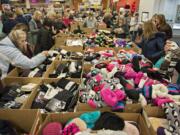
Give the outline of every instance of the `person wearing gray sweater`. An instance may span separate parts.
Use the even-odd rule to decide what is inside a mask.
[[[27,44],[26,39],[27,36],[25,32],[21,30],[12,30],[9,35],[0,41],[0,68],[2,71],[2,75],[1,79],[3,79],[7,75],[10,65],[10,64],[17,67],[24,69],[31,69],[38,66],[39,65],[44,61],[48,55],[48,51],[44,51],[38,54],[30,59],[25,55],[24,55],[25,53]]]

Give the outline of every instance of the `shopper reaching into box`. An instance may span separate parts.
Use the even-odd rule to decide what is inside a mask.
[[[7,74],[11,63],[14,66],[19,67],[25,69],[30,69],[35,67],[42,63],[46,58],[47,55],[48,57],[48,51],[44,51],[35,56],[30,59],[26,56],[24,54],[26,51],[27,42],[26,41],[26,36],[27,38],[26,32],[25,32],[21,30],[12,30],[9,35],[2,40],[0,42],[0,68],[2,71],[2,78],[4,78]]]

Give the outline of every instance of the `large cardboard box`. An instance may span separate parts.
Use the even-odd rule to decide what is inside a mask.
[[[60,64],[64,64],[71,61],[76,61],[74,60],[68,60],[70,61],[66,60],[67,61],[54,61],[47,71],[45,75],[44,73],[44,78],[47,78],[45,79],[50,78],[49,75],[53,73],[55,72],[53,71],[57,71],[56,70]],[[68,77],[67,79],[72,80],[76,80],[76,82],[80,83],[81,81],[83,70],[80,77],[81,78],[72,78]],[[52,78],[55,79],[60,79],[58,78]],[[82,71],[83,69],[83,65],[82,66]],[[83,62],[81,63],[83,64]]]
[[[22,132],[27,133],[30,135],[36,135],[34,134],[35,128],[40,124],[37,124],[42,122],[40,117],[39,117],[40,115],[38,110],[30,109],[32,110],[20,110],[12,109],[14,110],[10,109],[0,109],[0,119],[2,120],[6,120],[10,121],[17,130],[18,131],[24,133]]]
[[[77,107],[76,105],[76,110],[77,112],[84,111],[93,111],[97,110],[104,111],[112,111],[111,107],[106,106],[108,107],[97,108],[93,108],[91,107],[87,104],[78,102]],[[126,103],[125,108],[123,112],[128,113],[141,113],[142,112],[142,108],[141,104],[127,104]]]
[[[30,98],[29,98],[24,106],[24,109],[31,109],[33,101],[34,101],[36,97],[39,93],[39,92],[38,88],[37,90],[32,93],[31,92]],[[53,82],[56,83],[61,79],[57,78],[59,79],[55,78],[57,79],[53,78],[55,79],[51,78],[53,79],[48,78],[46,79],[42,79],[41,83],[39,84],[48,84]],[[75,82],[79,84],[80,82],[78,80],[74,79],[68,79]],[[74,97],[77,99],[77,102],[79,97],[79,92],[76,93],[78,94]]]
[[[72,45],[72,47],[66,46],[60,46],[62,47],[58,46],[54,46],[50,49],[52,50],[57,49],[63,49],[69,52],[78,52],[82,53],[83,56],[84,54],[84,52],[83,47],[79,46],[75,47],[77,46],[73,47]],[[64,60],[61,55],[58,55],[56,60]],[[82,58],[82,60],[83,60],[83,59]]]
[[[149,135],[157,135],[156,131],[153,129],[152,125],[149,120],[149,116],[150,117],[165,118],[165,114],[162,108],[161,108],[154,106],[147,106],[143,107],[143,117],[149,130]]]
[[[22,78],[41,78],[45,77],[47,73],[46,73],[48,70],[52,65],[55,60],[57,60],[58,57],[56,57],[54,61],[51,61],[53,62],[49,65],[47,65],[46,70],[42,75],[41,77],[30,77],[26,76],[28,77],[23,77],[19,76],[23,71],[24,70],[19,68],[15,68],[10,72],[8,73],[7,78],[15,78],[13,79]]]
[[[63,124],[64,124],[70,120],[74,118],[78,117],[83,113],[85,112],[78,112],[74,113],[68,112],[70,113],[65,113],[53,114],[49,114],[41,126],[38,132],[38,135],[41,135],[42,131],[46,124],[48,124],[50,122],[59,122]],[[139,130],[141,135],[145,135],[149,134],[146,132],[148,132],[147,127],[145,123],[143,118],[142,118],[141,114],[133,113],[115,113],[120,117],[121,117],[125,120],[129,121],[133,121],[137,122]]]
[[[13,78],[6,78],[2,80],[3,85],[5,86],[9,86],[13,84],[25,85],[29,83],[33,83],[37,84],[37,87],[34,88],[31,92],[31,93],[27,99],[23,104],[21,107],[21,109],[27,108],[26,107],[27,101],[28,103],[30,99],[31,100],[32,97],[31,96],[35,93],[37,93],[37,90],[42,80],[37,78],[25,78],[27,79],[21,78],[15,78],[17,79]]]

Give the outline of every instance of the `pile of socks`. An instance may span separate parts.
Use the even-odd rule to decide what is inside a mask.
[[[60,55],[60,60],[62,58],[64,60],[82,60],[83,58],[83,53],[79,51],[80,52],[76,51],[77,52],[73,51],[70,51],[72,50],[68,51],[65,49],[57,48],[54,50],[58,50],[58,51]]]
[[[32,69],[24,69],[19,72],[19,77],[42,77],[43,75],[46,71],[52,62],[53,61],[54,61],[57,55],[56,54],[52,56],[50,56],[41,64],[37,67]]]
[[[110,112],[104,112],[102,113],[98,111],[94,111],[96,112],[89,112],[81,114],[79,117],[74,118],[68,122],[64,125],[59,122],[51,122],[46,125],[42,130],[42,135],[87,135],[138,135],[140,134],[136,124],[135,122],[123,121],[125,120],[115,114]]]
[[[113,40],[114,42],[113,37],[114,39],[113,35],[112,35],[109,33],[102,32],[99,32],[95,33],[94,35],[94,33],[90,35],[83,41],[85,46],[90,47],[115,47],[115,42],[114,44]]]
[[[58,67],[56,68],[52,74],[49,74],[49,77],[52,78],[69,78],[67,77],[74,78],[81,78],[82,70],[82,62],[80,61],[69,61],[65,62],[65,61],[61,63],[60,63]]]
[[[74,107],[75,106],[77,102],[78,90],[79,85],[76,83],[72,81],[62,78],[57,83],[43,84],[40,87],[40,89],[33,103],[31,108],[36,109],[43,109],[45,113],[46,112],[54,112],[69,111],[73,111]]]
[[[87,50],[84,55],[84,58],[85,64],[96,64],[102,61],[108,61],[117,59],[114,50],[110,50],[112,49],[108,50],[96,51],[93,49],[87,49]]]
[[[127,42],[125,39],[117,38],[116,37],[113,33],[104,31],[98,31],[95,33],[90,34],[92,35],[87,36],[87,38],[83,41],[85,46],[90,47],[119,47],[128,48],[132,48],[132,42]]]
[[[165,78],[157,71],[152,68],[153,64],[140,55],[132,55],[134,54],[128,56],[128,59],[121,59],[109,62],[101,62],[93,66],[88,73],[83,74],[84,81],[80,93],[80,102],[89,104],[90,106],[94,108],[106,106],[110,106],[114,110],[122,110],[124,101],[130,98],[134,102],[140,102],[143,106],[149,103],[154,104],[159,106],[160,105],[155,103],[156,99],[165,98],[176,101],[173,95],[172,97],[172,89],[170,92],[167,87],[168,87],[169,81]],[[178,93],[178,90],[175,90],[174,93]]]
[[[14,84],[10,86],[7,86],[2,89],[1,88],[0,97],[0,108],[4,108],[19,109],[26,101],[30,95],[31,93],[31,91],[35,90],[35,89],[37,86],[37,84],[30,83],[26,85],[24,85],[22,86],[18,84]]]

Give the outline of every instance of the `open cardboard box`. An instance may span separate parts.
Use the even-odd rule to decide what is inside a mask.
[[[118,60],[117,59],[117,55],[114,49],[115,48],[110,48],[100,47],[96,47],[90,48],[92,47],[87,47],[84,52],[85,55],[87,51],[88,52],[95,52],[93,53],[107,50],[109,50],[113,51],[113,55],[112,59]],[[112,60],[110,60],[101,60],[98,62],[108,62]],[[91,62],[86,62],[84,59],[85,64],[90,65],[92,65]]]
[[[56,46],[54,46],[50,49],[52,50],[61,48],[59,49],[63,49],[70,52],[79,52],[83,54],[84,56],[84,52],[83,47],[79,46],[75,47],[77,46],[71,46],[73,47],[69,46],[60,46],[62,47]],[[64,60],[61,55],[59,56],[58,57],[56,60]],[[83,60],[83,59],[82,58],[82,60]]]
[[[2,80],[3,85],[5,86],[9,86],[15,84],[25,85],[29,83],[33,83],[37,84],[37,87],[34,88],[31,92],[31,93],[27,99],[23,104],[20,109],[22,109],[26,108],[27,101],[28,103],[29,101],[32,97],[31,96],[35,93],[37,93],[37,90],[42,80],[37,78],[24,78],[26,79],[22,78],[15,78],[17,79],[13,78],[6,78]]]
[[[56,37],[55,42],[55,46],[65,46],[65,43],[68,37],[67,35],[67,37],[65,36],[61,37]]]
[[[45,75],[44,74],[44,78],[49,78],[49,75],[55,71],[56,71],[56,70],[60,64],[66,63],[70,61],[75,61],[77,60],[70,60],[68,61],[69,60],[65,61],[54,61],[47,71]],[[81,81],[81,79],[83,71],[83,65],[82,66],[82,72],[80,78],[72,78],[68,77],[67,79],[72,80],[76,80],[79,84]],[[83,62],[81,63],[83,64]],[[54,77],[53,79],[55,79]],[[59,79],[58,77],[57,79]]]
[[[84,112],[77,112],[73,113],[69,112],[68,113],[50,114],[48,115],[37,133],[39,135],[43,134],[42,133],[43,128],[49,123],[52,122],[59,122],[63,124],[64,125],[70,120],[74,118],[79,117],[82,113],[86,113]],[[146,132],[148,132],[147,127],[145,123],[143,118],[142,118],[141,114],[135,113],[115,113],[120,117],[124,119],[124,120],[137,122],[139,130],[141,135],[145,135],[149,134]]]
[[[149,130],[149,135],[157,135],[157,133],[153,128],[149,120],[149,116],[150,117],[165,118],[165,114],[162,108],[154,106],[147,106],[143,107],[143,117]]]
[[[39,93],[39,92],[37,89],[35,92],[31,93],[30,98],[29,98],[24,106],[24,109],[31,109],[33,101],[34,101],[36,97]],[[42,84],[48,84],[53,82],[57,83],[60,79],[55,78],[57,79],[50,79],[46,78],[48,79],[42,79],[42,80],[39,86]],[[79,84],[79,83],[80,82],[75,79],[68,79],[75,82]],[[78,98],[79,94],[79,91],[77,94],[77,102],[78,100],[79,96]]]
[[[6,120],[10,121],[17,130],[18,131],[22,133],[25,132],[23,133],[28,133],[30,135],[36,135],[34,134],[35,128],[39,125],[37,124],[42,122],[40,116],[40,114],[38,110],[30,109],[32,110],[22,110],[12,109],[14,110],[10,109],[0,109],[0,119],[2,120]]]
[[[15,78],[13,79],[22,78],[41,78],[45,77],[46,73],[51,66],[53,62],[52,60],[52,63],[46,67],[46,71],[43,73],[41,77],[27,77],[29,76],[25,77],[20,77],[19,74],[24,70],[19,68],[15,68],[10,72],[8,73],[7,78]],[[57,58],[56,56],[55,61]]]
[[[91,107],[87,104],[78,102],[76,107],[76,111],[78,112],[83,111],[93,111],[97,110],[104,111],[112,111],[111,107],[105,106],[107,107],[97,108],[93,108]],[[142,112],[142,108],[141,104],[127,104],[126,103],[125,108],[123,112],[128,113],[141,113]]]

